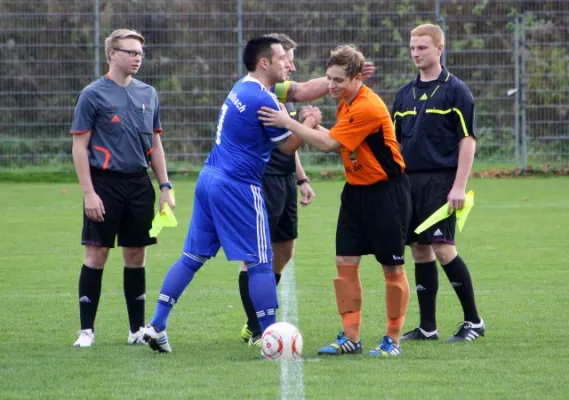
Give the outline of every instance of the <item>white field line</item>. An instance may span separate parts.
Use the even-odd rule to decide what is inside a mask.
[[[291,260],[285,269],[279,284],[279,297],[281,321],[285,321],[290,323],[299,328],[298,313],[298,306],[296,292],[296,288],[294,260]],[[284,400],[304,400],[303,361],[281,361],[281,398]]]

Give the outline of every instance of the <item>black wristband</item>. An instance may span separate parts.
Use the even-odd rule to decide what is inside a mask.
[[[167,188],[171,190],[172,188],[172,186],[170,182],[164,182],[166,183],[159,184],[159,189],[162,190],[163,188]]]
[[[308,178],[304,178],[304,179],[297,180],[297,185],[300,186],[305,183],[310,183],[310,180]]]

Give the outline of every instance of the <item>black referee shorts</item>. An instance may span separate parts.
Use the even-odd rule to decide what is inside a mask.
[[[271,238],[271,242],[282,242],[294,240],[298,237],[297,191],[296,178],[294,174],[288,174],[286,175],[264,175],[263,180],[263,188],[270,229]]]
[[[95,191],[101,199],[105,208],[104,222],[96,222],[87,218],[84,209],[83,212],[82,245],[93,245],[110,248],[115,247],[115,239],[118,235],[118,246],[125,247],[142,247],[157,243],[156,238],[150,238],[149,234],[154,216],[155,193],[154,188],[146,171],[142,171],[137,173],[127,174],[91,168],[91,175]]]
[[[382,265],[399,265],[404,263],[405,242],[411,214],[410,188],[408,178],[404,175],[392,180],[379,182],[369,186],[357,186],[346,183],[341,196],[341,205],[338,220],[336,236],[336,256],[358,256],[373,254]]]
[[[443,171],[441,172],[417,173],[409,174],[411,186],[412,211],[411,223],[406,244],[419,243],[417,244],[445,243],[454,244],[455,235],[456,217],[454,213],[447,218],[437,223],[425,231],[418,235],[414,233],[415,229],[439,208],[448,203],[447,197],[454,183],[456,171]]]

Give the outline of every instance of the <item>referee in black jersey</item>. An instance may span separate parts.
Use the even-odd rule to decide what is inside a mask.
[[[439,62],[444,48],[444,35],[439,25],[425,24],[411,30],[410,55],[419,72],[418,76],[398,90],[392,111],[396,132],[411,184],[413,213],[407,242],[411,246],[415,267],[416,288],[420,312],[420,326],[404,334],[400,340],[435,340],[439,338],[436,320],[436,297],[438,289],[438,274],[436,259],[440,263],[456,293],[463,308],[464,320],[449,341],[453,342],[474,340],[485,335],[485,325],[477,310],[471,277],[466,264],[458,254],[455,245],[455,232],[456,218],[454,214],[418,235],[413,230],[435,211],[448,202],[449,211],[463,209],[466,187],[475,154],[476,140],[474,129],[474,104],[472,94],[462,81],[447,71]]]

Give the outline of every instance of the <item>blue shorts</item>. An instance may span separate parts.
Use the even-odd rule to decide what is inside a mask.
[[[193,212],[188,234],[184,246],[184,252],[201,256],[214,257],[222,246],[229,261],[242,261],[260,263],[270,263],[272,259],[271,239],[264,199],[264,195],[261,187],[237,181],[229,177],[219,170],[207,166],[201,172],[197,180]]]

